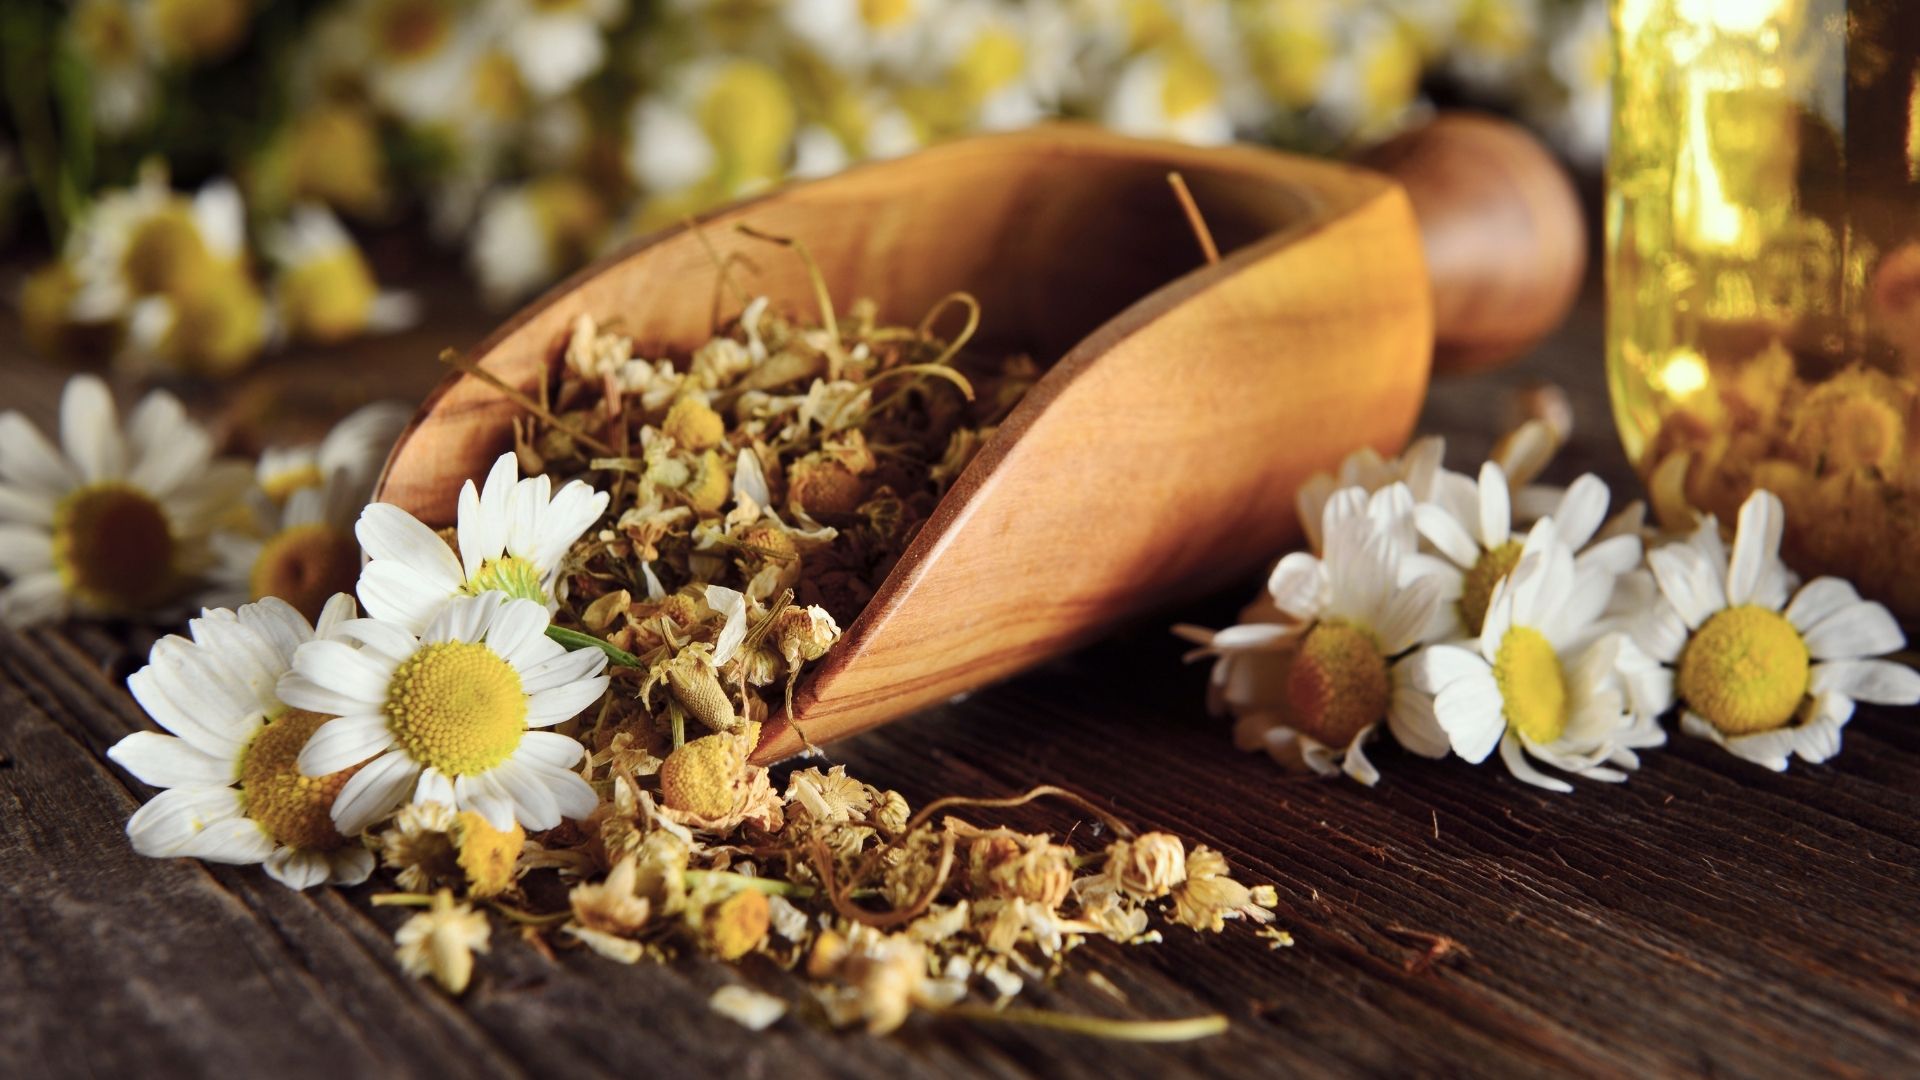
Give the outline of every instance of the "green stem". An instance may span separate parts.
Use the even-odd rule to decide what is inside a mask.
[[[547,636],[571,651],[589,647],[596,648],[605,653],[613,664],[633,668],[643,668],[647,666],[637,657],[593,635],[557,626],[549,626],[546,632]]]
[[[685,870],[682,875],[688,886],[720,882],[733,884],[743,889],[750,888],[766,894],[786,897],[805,898],[816,895],[816,890],[808,886],[776,880],[723,871]]]
[[[1078,1015],[1038,1009],[1020,1008],[996,1009],[988,1006],[959,1004],[936,1010],[939,1014],[977,1022],[1002,1023],[1036,1027],[1126,1042],[1173,1042],[1188,1041],[1223,1034],[1229,1029],[1225,1015],[1213,1014],[1174,1020],[1125,1020]]]

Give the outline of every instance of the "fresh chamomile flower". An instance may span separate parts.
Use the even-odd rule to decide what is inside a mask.
[[[1365,11],[1347,18],[1342,27],[1343,41],[1322,80],[1316,106],[1325,113],[1332,127],[1343,133],[1373,134],[1386,131],[1403,120],[1418,96],[1423,60],[1417,39],[1400,20],[1378,11]]]
[[[244,463],[214,460],[212,439],[188,418],[177,399],[163,392],[150,393],[129,415],[123,431],[107,386],[94,375],[71,378],[62,395],[58,450],[18,412],[0,413],[0,570],[10,581],[0,592],[0,621],[16,627],[61,619],[72,613],[99,616],[150,616],[181,600],[208,562],[207,533],[237,509],[248,482]]]
[[[1222,75],[1201,51],[1184,40],[1175,40],[1128,61],[1119,74],[1102,108],[1102,124],[1124,134],[1172,139],[1202,145],[1225,144],[1233,139],[1233,123],[1228,109]]]
[[[480,284],[483,297],[490,305],[503,306],[544,286],[584,261],[592,252],[608,219],[604,199],[579,177],[558,173],[541,176],[520,185],[495,189],[481,199],[471,239],[470,262]]]
[[[1397,483],[1369,496],[1359,488],[1344,489],[1327,502],[1322,526],[1328,541],[1325,557],[1302,552],[1287,555],[1275,567],[1268,584],[1269,599],[1282,621],[1237,626],[1213,635],[1187,626],[1175,631],[1205,647],[1194,655],[1218,656],[1213,677],[1221,701],[1237,714],[1242,729],[1235,734],[1242,746],[1265,747],[1278,761],[1296,759],[1323,775],[1341,771],[1370,786],[1379,776],[1362,749],[1384,719],[1401,745],[1426,756],[1443,756],[1447,746],[1425,697],[1416,690],[1400,657],[1421,644],[1441,602],[1440,582],[1430,576],[1405,582],[1402,568],[1411,546],[1410,532],[1401,525],[1412,505],[1412,495]]]
[[[153,720],[172,734],[143,731],[126,736],[107,752],[111,759],[146,784],[165,790],[136,812],[125,827],[136,851],[148,857],[188,857],[233,864],[263,863],[270,876],[295,890],[323,883],[356,884],[368,878],[375,863],[371,852],[336,829],[329,811],[356,768],[352,765],[313,778],[297,771],[296,757],[329,716],[289,705],[275,695],[275,684],[289,670],[297,648],[327,635],[354,616],[351,598],[338,595],[325,607],[317,628],[281,600],[269,599],[234,610],[210,609],[189,623],[190,638],[171,635],[154,644],[149,664],[128,679],[128,688]]]
[[[482,20],[464,17],[461,0],[356,0],[342,15],[347,32],[341,44],[342,51],[358,60],[374,100],[385,110],[416,126],[455,120],[466,101],[459,93],[481,51]]]
[[[566,93],[600,68],[606,57],[605,31],[625,13],[625,0],[495,0],[492,10],[499,35],[528,89],[538,98],[550,98]]]
[[[351,237],[330,211],[313,203],[294,207],[289,218],[268,233],[265,248],[280,268],[273,285],[279,330],[295,340],[334,345],[366,333],[385,333],[403,329],[418,321],[418,302],[410,293],[380,290],[370,267]]]
[[[1558,86],[1559,95],[1535,94],[1536,98],[1557,102],[1552,112],[1541,118],[1543,128],[1576,163],[1594,167],[1605,158],[1611,123],[1612,39],[1607,0],[1584,0],[1560,14],[1547,55],[1547,66]]]
[[[1824,576],[1793,590],[1791,576],[1778,557],[1785,512],[1778,497],[1761,489],[1742,505],[1730,555],[1721,544],[1715,519],[1707,516],[1692,539],[1653,550],[1647,558],[1661,598],[1634,626],[1634,637],[1646,653],[1672,668],[1673,690],[1684,706],[1680,725],[1687,733],[1715,741],[1739,757],[1781,772],[1794,754],[1816,764],[1836,754],[1857,700],[1904,706],[1920,702],[1920,675],[1903,664],[1878,658],[1903,648],[1906,640],[1887,608],[1861,598],[1849,583]]]
[[[786,31],[834,68],[855,77],[864,77],[871,68],[897,76],[910,75],[928,28],[927,23],[941,5],[931,0],[791,0],[780,6],[778,17]]]
[[[315,729],[296,759],[302,775],[320,777],[355,768],[330,807],[333,824],[344,835],[357,835],[407,802],[436,802],[482,815],[494,829],[544,830],[590,814],[599,801],[588,783],[572,770],[585,748],[570,736],[541,730],[569,720],[604,694],[606,655],[595,648],[569,652],[546,636],[549,614],[539,603],[489,592],[450,600],[419,636],[391,621],[361,618],[338,626],[334,639],[301,644],[276,692],[289,705],[336,717]]]
[[[1512,492],[1505,472],[1496,461],[1483,464],[1477,483],[1469,487],[1438,482],[1434,500],[1414,508],[1414,519],[1420,534],[1442,557],[1422,560],[1446,582],[1446,595],[1457,621],[1447,637],[1476,637],[1481,633],[1494,591],[1509,576],[1521,558],[1527,540],[1514,534]],[[1590,474],[1581,476],[1562,494],[1551,517],[1556,542],[1577,553],[1581,564],[1592,563],[1607,571],[1610,581],[1640,563],[1641,539],[1631,532],[1601,534],[1611,499],[1607,484]]]
[[[151,47],[134,5],[122,0],[82,0],[71,7],[65,31],[70,46],[88,73],[88,89],[93,121],[102,135],[112,138],[128,134],[148,120],[157,99],[156,77],[150,63]]]
[[[791,90],[775,69],[750,59],[735,57],[697,60],[673,78],[666,93],[641,97],[633,106],[629,119],[628,172],[651,196],[664,196],[699,187],[721,198],[767,186],[782,179],[799,122]]]
[[[72,304],[73,317],[82,321],[127,317],[136,301],[146,297],[183,295],[199,290],[206,279],[242,263],[245,253],[244,207],[238,190],[230,181],[212,181],[191,197],[172,191],[165,166],[149,161],[132,187],[104,192],[82,213],[66,243],[66,257],[80,283]]]
[[[1445,478],[1458,477],[1441,468],[1445,448],[1444,439],[1436,435],[1415,440],[1400,456],[1388,458],[1368,446],[1347,454],[1333,473],[1318,473],[1309,478],[1296,493],[1295,503],[1299,521],[1313,551],[1321,551],[1321,525],[1327,503],[1336,492],[1357,486],[1369,495],[1397,483],[1405,484],[1416,504],[1434,499],[1435,486]]]
[[[604,513],[610,496],[579,480],[569,481],[555,494],[546,475],[518,479],[517,457],[510,451],[497,458],[482,489],[469,480],[462,487],[457,508],[456,551],[434,531],[397,506],[378,502],[363,509],[355,531],[369,559],[358,581],[359,598],[372,616],[401,625],[416,634],[424,631],[450,597],[496,592],[536,602],[550,612],[557,607],[556,579],[562,557],[575,540]]]
[[[210,541],[219,561],[210,574],[221,590],[215,597],[225,603],[279,597],[311,619],[335,593],[351,593],[361,569],[361,550],[354,533],[355,521],[370,496],[379,468],[410,414],[403,405],[387,402],[365,406],[341,421],[318,445],[266,451],[257,466],[253,530],[216,532]]]
[[[1048,85],[1055,73],[1072,64],[1068,54],[1057,48],[1057,39],[1036,31],[1045,26],[1030,10],[979,0],[938,4],[928,15],[924,43],[914,65],[923,73],[900,89],[898,98],[925,138],[970,131],[1011,129],[1033,124],[1057,106],[1058,87]]]
[[[1531,766],[1528,755],[1569,773],[1616,783],[1639,764],[1634,749],[1662,745],[1666,737],[1655,718],[1668,702],[1629,695],[1624,673],[1636,669],[1638,652],[1625,634],[1597,632],[1618,575],[1601,562],[1577,563],[1572,550],[1556,538],[1552,519],[1544,519],[1530,534],[1517,567],[1493,588],[1482,631],[1467,645],[1431,645],[1410,661],[1415,685],[1433,695],[1432,711],[1457,756],[1477,764],[1498,747],[1509,770],[1521,781],[1555,791],[1570,792],[1572,786]]]

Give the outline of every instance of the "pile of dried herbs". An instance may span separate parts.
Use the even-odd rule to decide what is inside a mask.
[[[1158,941],[1155,918],[1213,932],[1233,918],[1269,922],[1274,890],[1235,883],[1221,855],[1162,833],[1139,834],[1071,793],[1045,787],[1011,800],[941,799],[914,814],[901,794],[859,781],[839,767],[794,770],[782,786],[749,759],[764,721],[791,704],[794,684],[859,612],[958,474],[1040,372],[1031,358],[983,356],[966,348],[979,322],[978,304],[962,293],[945,298],[916,328],[884,324],[866,301],[838,318],[821,288],[818,326],[778,313],[761,297],[685,359],[642,359],[630,338],[581,316],[556,373],[514,428],[522,472],[587,480],[611,496],[603,521],[580,537],[562,564],[554,636],[608,652],[615,681],[600,706],[570,725],[590,752],[585,772],[603,801],[590,817],[530,838],[434,803],[403,808],[376,843],[406,892],[379,901],[428,907],[401,929],[402,960],[456,991],[464,987],[488,923],[457,896],[489,902],[544,947],[579,944],[626,963],[694,950],[731,962],[756,952],[817,982],[817,1003],[829,1022],[891,1031],[916,1007],[968,1011],[973,993],[1003,1004],[1089,936],[1127,943]],[[1110,842],[1084,852],[1048,836],[972,823],[949,810],[1015,807],[1043,795],[1069,800],[1102,822]],[[1186,1037],[1219,1030],[1219,1017],[1159,1026],[1024,1014],[1035,1021],[1119,1037]],[[714,1005],[751,1026],[773,1022],[785,1003],[733,986]],[[953,339],[936,337],[932,326],[951,311],[966,316]]]

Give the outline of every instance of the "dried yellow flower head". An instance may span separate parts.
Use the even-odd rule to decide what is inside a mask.
[[[569,903],[575,922],[588,929],[603,933],[622,935],[635,933],[645,925],[651,913],[651,905],[647,898],[637,895],[638,865],[634,854],[620,860],[602,883],[576,885],[569,891]]]
[[[770,923],[770,908],[765,894],[754,888],[744,888],[709,908],[705,914],[702,926],[709,948],[715,956],[723,960],[735,960],[758,948],[766,939]]]
[[[1178,838],[1163,832],[1150,832],[1133,839],[1117,841],[1109,849],[1103,872],[1112,883],[1127,894],[1140,899],[1158,899],[1186,881],[1188,872],[1184,845]]]
[[[788,506],[791,511],[811,515],[845,515],[854,513],[866,497],[867,486],[864,480],[841,462],[815,454],[799,459],[790,470],[788,478]]]
[[[430,976],[446,991],[456,995],[465,992],[471,977],[474,951],[485,952],[489,950],[490,927],[485,914],[475,912],[465,903],[455,904],[448,890],[442,889],[434,895],[428,910],[415,915],[399,928],[395,935],[398,959],[409,975]]]
[[[758,725],[748,724],[740,734],[718,733],[689,741],[667,757],[659,773],[663,803],[671,809],[704,819],[721,819],[731,814],[743,798],[750,777],[747,755],[758,738]]]
[[[977,895],[1022,900],[1051,909],[1062,903],[1070,892],[1073,878],[1073,849],[1049,842],[1048,837],[995,833],[978,837],[969,844],[969,859],[971,879]]]
[[[457,812],[438,801],[403,805],[380,840],[383,863],[397,871],[396,880],[403,888],[417,892],[438,886],[462,886],[469,897],[488,898],[508,891],[516,880],[516,862],[525,842],[525,830],[517,824],[505,832],[494,828],[479,814],[471,811]]]
[[[675,401],[662,423],[661,430],[682,447],[694,451],[706,451],[718,446],[726,437],[726,426],[722,417],[708,405],[704,398],[696,394],[688,394]]]
[[[463,811],[456,816],[453,838],[457,849],[457,863],[467,882],[467,896],[478,898],[494,897],[510,889],[516,880],[516,861],[527,840],[524,828],[516,822],[509,830],[495,829],[479,812]]]
[[[725,461],[715,450],[707,450],[700,455],[697,465],[682,491],[693,510],[703,513],[713,513],[719,511],[731,497],[731,478]]]

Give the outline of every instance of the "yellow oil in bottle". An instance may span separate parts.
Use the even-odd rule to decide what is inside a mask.
[[[1749,491],[1762,486],[1780,495],[1789,512],[1785,556],[1804,573],[1842,573],[1910,619],[1920,618],[1920,1],[1893,0],[1613,0],[1616,65],[1607,204],[1608,370],[1615,413],[1627,451],[1646,479],[1654,509],[1669,526],[1682,527],[1700,510],[1729,523]]]

